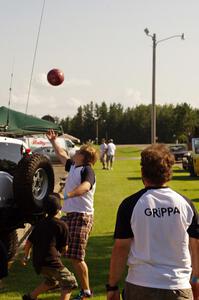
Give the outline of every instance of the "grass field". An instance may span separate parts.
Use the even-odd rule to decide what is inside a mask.
[[[112,235],[113,233],[117,209],[120,202],[127,196],[137,191],[143,187],[140,175],[140,162],[138,158],[140,153],[138,148],[129,146],[125,147],[122,146],[117,148],[117,154],[114,166],[114,171],[102,170],[99,162],[95,167],[97,181],[97,186],[95,198],[95,224],[89,241],[86,260],[88,264],[90,272],[90,278],[91,286],[94,291],[94,300],[100,300],[105,299],[105,290],[104,286],[107,281],[109,262],[113,241]],[[20,266],[19,256],[11,268],[9,276],[5,279],[6,289],[0,293],[0,300],[19,300],[24,293],[31,290],[41,280],[34,272],[30,263],[26,268]],[[174,189],[190,198],[199,210],[199,178],[191,178],[188,173],[183,171],[178,164],[174,167],[173,179],[169,185]],[[47,293],[41,296],[40,299],[54,300],[59,299],[59,292]],[[65,260],[66,265],[70,266],[67,260]]]

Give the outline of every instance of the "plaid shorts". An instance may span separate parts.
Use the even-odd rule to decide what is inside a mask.
[[[89,235],[91,231],[93,224],[93,215],[89,215],[85,213],[81,213],[74,212],[70,213],[67,213],[66,216],[62,217],[62,220],[65,221],[68,226],[70,235],[70,239],[66,256],[69,258],[75,259],[83,261],[85,257],[85,251]]]

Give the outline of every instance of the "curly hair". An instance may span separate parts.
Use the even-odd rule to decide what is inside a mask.
[[[141,153],[141,160],[142,172],[142,176],[151,183],[157,185],[161,185],[169,181],[172,177],[172,167],[175,161],[173,155],[169,150],[167,146],[163,144],[154,144],[144,149]]]
[[[98,152],[97,149],[93,147],[93,146],[89,144],[84,144],[86,145],[82,145],[79,151],[79,153],[83,155],[84,157],[84,163],[86,164],[90,164],[94,165],[95,164],[97,160],[99,155],[98,156]]]

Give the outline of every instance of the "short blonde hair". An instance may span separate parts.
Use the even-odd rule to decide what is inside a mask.
[[[84,156],[84,164],[90,164],[94,165],[98,159],[99,156],[98,151],[97,149],[90,144],[85,144],[80,147],[79,153]]]

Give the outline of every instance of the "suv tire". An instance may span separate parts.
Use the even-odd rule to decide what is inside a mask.
[[[32,155],[23,157],[19,162],[16,172],[13,179],[13,186],[14,198],[18,207],[26,214],[42,213],[43,202],[54,189],[54,174],[52,166],[49,160],[44,156],[37,153]]]

